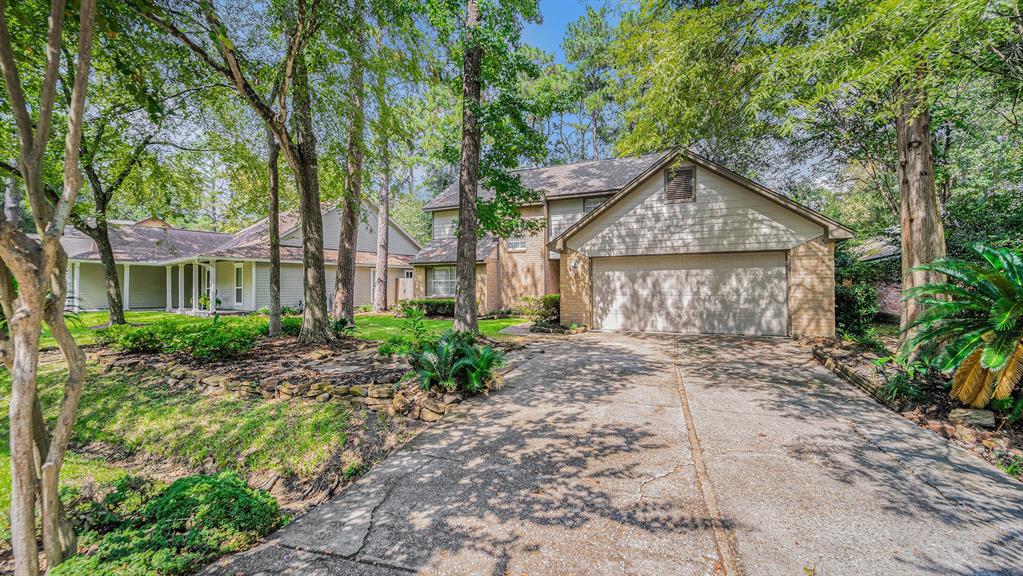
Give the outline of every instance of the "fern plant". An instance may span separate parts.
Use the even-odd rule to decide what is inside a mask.
[[[489,346],[477,346],[471,334],[452,332],[447,332],[435,342],[424,342],[420,348],[413,347],[407,353],[407,357],[424,390],[436,385],[449,391],[462,390],[471,394],[484,390],[494,377],[493,370],[504,363],[504,355]]]
[[[1010,397],[1023,374],[1023,257],[1015,251],[978,245],[974,249],[983,259],[978,263],[944,257],[916,269],[940,273],[948,277],[946,282],[925,284],[905,291],[903,299],[913,299],[928,308],[906,329],[917,329],[916,334],[908,341],[903,354],[918,350],[934,358],[938,369],[948,372],[954,370],[952,396],[964,403],[977,408],[984,407],[992,400],[1003,400]]]

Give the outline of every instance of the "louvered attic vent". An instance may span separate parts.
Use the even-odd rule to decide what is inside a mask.
[[[694,168],[684,168],[670,169],[666,172],[665,195],[668,202],[692,202],[695,198],[695,187]]]

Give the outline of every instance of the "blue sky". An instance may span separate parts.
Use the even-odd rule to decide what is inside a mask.
[[[524,30],[523,39],[526,43],[540,48],[547,52],[554,53],[557,62],[564,63],[564,57],[561,48],[562,39],[569,23],[577,19],[585,13],[587,5],[599,7],[605,4],[611,5],[618,4],[613,0],[540,0],[540,7],[543,18],[543,24],[529,24]]]

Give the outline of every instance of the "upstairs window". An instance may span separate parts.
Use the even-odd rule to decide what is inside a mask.
[[[589,213],[594,210],[602,204],[607,199],[603,197],[598,198],[584,198],[583,203],[584,213],[588,214]]]
[[[668,202],[677,203],[691,202],[695,200],[695,170],[691,167],[670,169],[665,172],[665,197]]]
[[[514,236],[507,239],[507,251],[524,251],[526,248],[526,240],[524,236],[518,235],[519,236]]]

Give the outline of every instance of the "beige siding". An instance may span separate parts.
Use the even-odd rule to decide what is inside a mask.
[[[555,239],[572,225],[582,218],[585,213],[584,206],[585,199],[581,198],[569,198],[571,199],[552,200],[548,202],[549,226],[549,239]],[[607,196],[598,198],[606,200]],[[595,199],[590,199],[591,202]]]
[[[365,204],[359,218],[359,230],[357,240],[357,250],[361,251],[376,252],[376,241],[377,215],[376,210]],[[327,212],[323,215],[323,222],[324,244],[325,249],[335,250],[339,247],[340,229],[340,211],[335,209]],[[415,255],[419,249],[403,234],[393,225],[389,229],[388,242],[388,249],[390,254],[405,255]],[[282,245],[293,246],[300,246],[302,241],[301,229],[297,228],[282,238]]]
[[[834,243],[825,243],[818,238],[793,248],[789,254],[788,263],[789,271],[788,304],[790,312],[790,331],[792,335],[800,335],[833,337],[835,333],[834,266]]]
[[[822,227],[734,183],[708,171],[696,168],[697,185],[695,201],[686,203],[666,203],[663,196],[664,186],[663,171],[653,174],[627,197],[621,200],[569,240],[568,246],[592,257],[653,254],[734,251],[786,250],[823,234]]]
[[[454,237],[453,228],[458,218],[458,210],[446,210],[433,212],[432,239],[450,238]]]
[[[297,307],[300,301],[304,301],[303,282],[303,269],[301,264],[281,263],[281,306]],[[256,308],[269,307],[270,303],[269,287],[270,283],[269,277],[270,267],[268,263],[257,263],[257,281]],[[333,276],[328,276],[328,286],[332,286]]]

